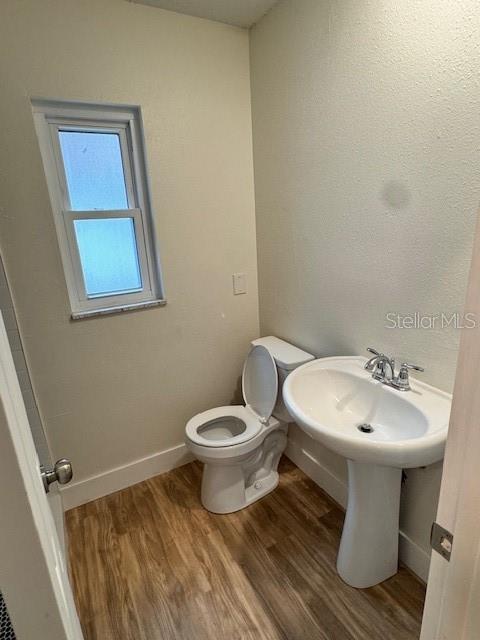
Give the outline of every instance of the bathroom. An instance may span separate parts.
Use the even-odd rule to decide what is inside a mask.
[[[480,6],[471,0],[46,0],[3,0],[0,7],[0,254],[1,363],[11,378],[2,379],[2,406],[9,388],[31,442],[22,455],[40,459],[29,482],[50,491],[25,490],[25,467],[7,409],[1,426],[3,487],[0,496],[0,586],[17,639],[101,640],[139,638],[381,640],[455,640],[480,638],[480,621],[468,603],[474,595],[479,539],[466,541],[467,533],[480,530],[466,502],[475,498],[467,472],[479,438],[474,428],[478,301],[475,294],[476,224],[480,193]],[[341,447],[333,423],[349,413],[356,453]],[[116,290],[94,277],[98,264],[129,282]],[[44,556],[41,535],[54,539],[58,579]],[[34,535],[33,515],[42,511],[45,530]],[[395,431],[390,442],[374,419],[380,417]],[[237,440],[224,447],[225,429]],[[368,472],[360,477],[350,455]],[[417,365],[425,371],[402,369],[401,363]],[[244,455],[251,467],[232,464]],[[118,227],[106,241],[108,222]],[[435,435],[426,432],[438,415]],[[86,229],[103,224],[95,237]],[[346,504],[352,520],[344,528]]]

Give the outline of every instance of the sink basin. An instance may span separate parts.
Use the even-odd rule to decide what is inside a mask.
[[[411,379],[411,390],[406,392],[398,391],[375,380],[364,368],[365,358],[357,357],[331,357],[312,361],[293,371],[286,380],[283,393],[286,406],[301,428],[333,451],[350,459],[361,462],[405,468],[429,465],[442,459],[447,435],[451,399],[450,395],[422,382]],[[370,425],[372,432],[364,432],[358,428],[362,425]]]
[[[348,506],[337,563],[339,574],[348,583],[359,588],[372,586],[396,573],[398,565],[398,540],[401,469],[429,465],[442,459],[447,435],[451,401],[450,395],[420,381],[411,378],[411,391],[402,392],[373,379],[370,373],[363,368],[367,359],[360,357],[330,357],[312,361],[294,370],[287,378],[283,387],[284,401],[293,418],[305,432],[331,450],[347,458],[349,477]]]

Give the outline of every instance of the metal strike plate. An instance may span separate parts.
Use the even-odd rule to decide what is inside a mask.
[[[432,526],[430,539],[431,547],[441,555],[445,559],[449,562],[453,546],[453,537],[452,533],[440,526],[438,523],[434,522]]]

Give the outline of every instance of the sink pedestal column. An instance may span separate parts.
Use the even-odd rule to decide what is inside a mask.
[[[398,549],[400,497],[402,470],[390,467],[361,463],[348,460],[348,506],[337,561],[337,569],[340,576],[347,584],[359,588],[366,588],[382,582],[396,573],[398,569]]]

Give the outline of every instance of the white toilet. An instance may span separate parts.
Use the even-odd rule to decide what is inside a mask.
[[[201,493],[202,504],[208,510],[215,513],[229,513],[242,509],[272,491],[278,484],[277,468],[280,457],[286,446],[288,423],[291,419],[283,403],[282,394],[283,383],[290,371],[314,358],[311,354],[273,336],[267,336],[253,341],[244,365],[242,377],[242,390],[246,406],[225,406],[212,409],[196,415],[186,424],[186,446],[204,465]]]

